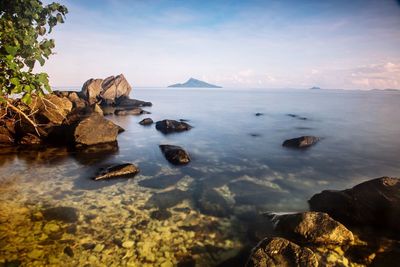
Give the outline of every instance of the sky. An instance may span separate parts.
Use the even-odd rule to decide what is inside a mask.
[[[52,86],[81,86],[88,78],[101,78],[122,73],[134,87],[162,87],[181,82],[193,77],[226,87],[239,88],[308,88],[314,86],[332,89],[373,89],[400,88],[400,0],[327,0],[321,1],[301,0],[249,0],[245,1],[205,0],[59,0],[69,8],[65,24],[57,26],[49,37],[56,39],[55,53],[40,71],[48,71]]]

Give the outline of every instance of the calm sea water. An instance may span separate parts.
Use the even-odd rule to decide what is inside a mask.
[[[153,266],[158,264],[175,265],[188,257],[199,266],[214,265],[232,256],[246,244],[246,238],[239,219],[244,213],[267,211],[299,211],[308,209],[307,200],[314,194],[326,189],[344,189],[371,178],[400,175],[400,92],[383,92],[286,90],[164,89],[134,89],[131,97],[152,102],[153,106],[144,109],[152,114],[139,116],[111,116],[107,117],[127,130],[118,137],[118,148],[111,153],[82,155],[62,149],[28,150],[11,153],[3,150],[0,155],[0,262],[19,261],[24,265],[69,263],[73,266],[89,264]],[[134,179],[111,182],[95,182],[90,179],[99,168],[109,163],[134,162],[142,171]],[[155,121],[166,119],[186,119],[194,128],[187,132],[165,135],[155,129],[154,125],[145,128],[137,123],[147,116]],[[159,144],[180,145],[191,154],[192,162],[183,168],[169,165],[159,150]],[[39,214],[46,209],[59,206],[75,208],[79,216],[73,224],[75,231],[67,231],[72,222],[46,221]],[[321,141],[310,149],[296,150],[282,147],[283,140],[304,135],[321,136]],[[73,257],[65,252],[66,244],[74,253]],[[294,114],[307,119],[288,116]],[[50,228],[51,223],[58,226]]]

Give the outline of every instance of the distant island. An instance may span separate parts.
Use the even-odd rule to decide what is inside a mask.
[[[319,90],[322,88],[314,86],[309,89],[311,90]]]
[[[372,89],[369,91],[379,91],[394,92],[399,92],[400,90],[400,89],[396,89],[388,88],[386,89]]]
[[[199,79],[190,78],[187,82],[183,83],[175,84],[168,86],[169,87],[179,88],[183,87],[190,88],[221,88],[223,87],[207,83],[203,81],[197,80]]]

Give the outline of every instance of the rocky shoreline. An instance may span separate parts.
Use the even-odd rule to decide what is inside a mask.
[[[251,243],[245,245],[254,249],[248,249],[220,265],[227,266],[394,266],[400,254],[398,217],[400,219],[400,183],[398,178],[381,177],[361,184],[343,191],[325,191],[315,195],[309,200],[310,212],[280,214],[272,213],[255,214],[249,216],[250,220],[243,220],[243,224],[247,224],[249,235],[254,237]],[[0,145],[2,149],[8,147],[27,149],[34,149],[42,147],[62,146],[80,155],[88,155],[100,152],[113,153],[118,145],[117,136],[124,130],[105,117],[112,114],[118,116],[151,114],[142,109],[152,103],[128,98],[132,88],[122,75],[100,79],[90,79],[84,84],[81,92],[58,91],[43,98],[35,97],[30,105],[24,105],[17,99],[12,103],[32,116],[39,126],[35,128],[10,110],[2,111],[0,126]],[[173,219],[172,208],[190,200],[203,216],[209,216],[218,220],[224,220],[230,216],[233,206],[222,190],[238,192],[236,198],[246,202],[247,194],[240,195],[242,185],[247,182],[244,180],[229,184],[228,188],[214,187],[195,180],[199,188],[195,190],[178,188],[155,193],[144,202],[144,207],[151,210],[150,218],[162,222]],[[138,167],[131,163],[120,162],[100,169],[93,177],[93,183],[99,183],[103,180],[135,177],[140,171]],[[185,165],[190,163],[191,158],[188,152],[180,146],[161,144],[159,149],[167,161],[173,165]],[[165,120],[155,122],[155,129],[165,135],[192,130],[193,126],[183,120]],[[59,210],[43,210],[42,215],[46,220],[77,221],[77,214],[69,207],[63,207]],[[161,181],[156,178],[141,180],[138,184],[147,188],[164,189],[185,179],[172,174]],[[281,146],[294,149],[307,149],[322,139],[314,136],[301,136],[283,142]],[[133,247],[132,240],[123,240],[117,246],[128,249]],[[51,224],[45,229],[47,233],[58,232],[59,224]],[[152,118],[146,118],[138,123],[144,126],[153,125]],[[258,191],[257,185],[253,183],[254,189],[251,194],[266,194],[265,190]],[[73,258],[73,248],[66,246],[64,253]],[[304,122],[307,118],[292,114],[286,115]],[[96,245],[87,249],[96,252],[105,249]],[[190,234],[183,238],[195,238],[191,228]],[[176,212],[185,213],[185,206]],[[255,117],[261,117],[263,113],[256,113]],[[34,252],[31,256],[35,259]]]

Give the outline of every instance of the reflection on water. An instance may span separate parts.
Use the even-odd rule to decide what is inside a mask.
[[[108,117],[127,130],[119,136],[118,145],[102,146],[95,150],[73,152],[60,148],[36,150],[0,149],[0,263],[29,265],[106,266],[173,266],[179,263],[183,266],[211,266],[236,255],[245,247],[258,238],[255,218],[260,211],[295,211],[307,209],[307,198],[324,189],[346,188],[365,180],[385,175],[400,176],[400,117],[400,94],[394,93],[302,91],[286,92],[170,89],[144,90],[133,91],[134,98],[152,101],[151,115],[146,115],[155,121],[163,119],[187,119],[194,128],[184,133],[163,135],[153,127],[143,127],[137,123],[145,116]],[[98,169],[110,164],[128,162],[138,165],[141,173],[134,178],[95,182],[91,179]],[[170,144],[182,146],[190,153],[192,161],[188,166],[177,167],[170,165],[159,151],[158,144]],[[314,135],[323,138],[318,144],[310,149],[300,151],[281,147],[283,140],[302,135]]]

